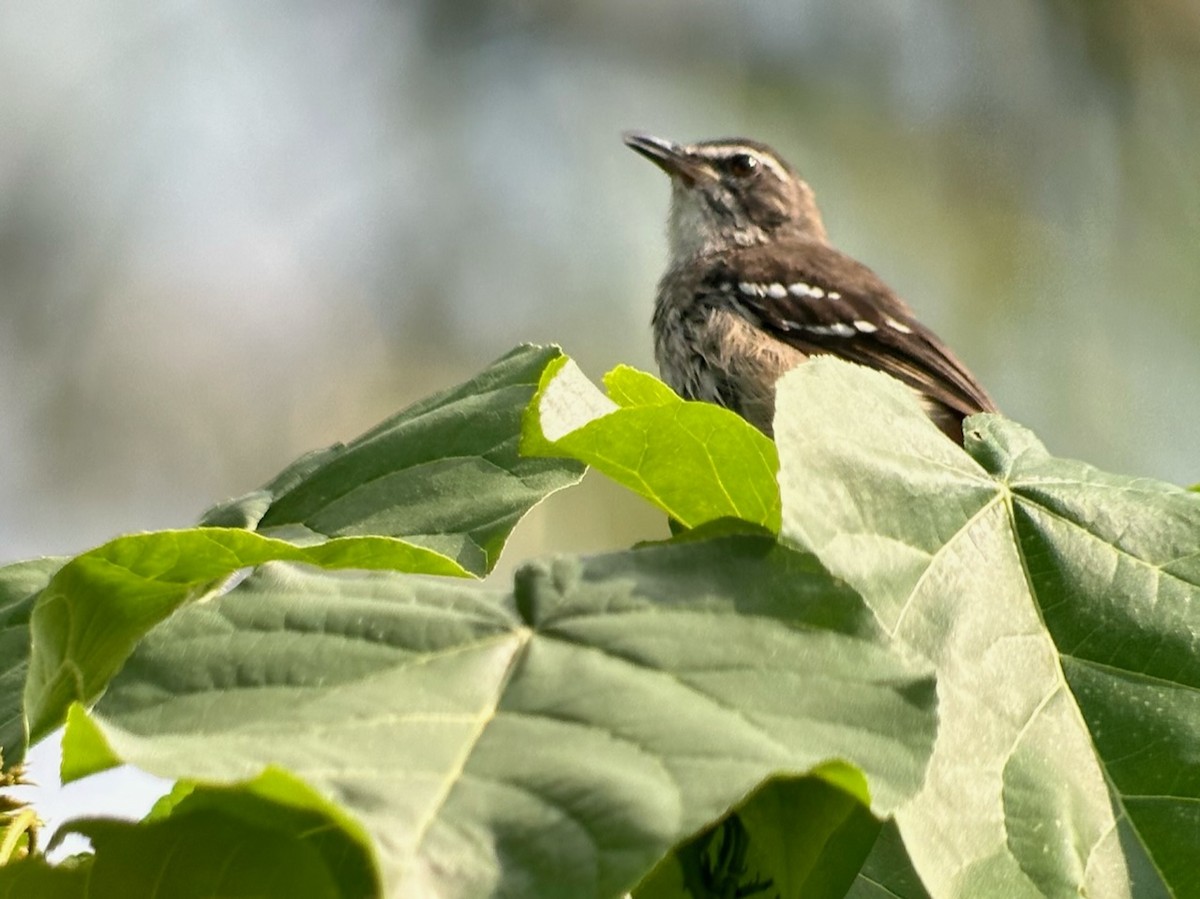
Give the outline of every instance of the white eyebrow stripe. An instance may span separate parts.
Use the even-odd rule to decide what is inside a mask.
[[[727,158],[732,155],[743,153],[750,155],[764,165],[770,168],[779,179],[785,181],[790,181],[793,177],[780,163],[770,155],[757,148],[746,145],[729,144],[720,147],[720,153],[709,154],[710,158]]]
[[[772,169],[774,173],[780,180],[787,181],[791,180],[792,176],[788,173],[773,159],[756,152],[754,155],[766,165]]]

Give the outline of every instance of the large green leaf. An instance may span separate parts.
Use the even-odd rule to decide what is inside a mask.
[[[966,423],[966,453],[938,433],[909,391],[883,375],[823,358],[787,376],[780,387],[776,429],[781,458],[784,535],[816,553],[830,570],[860,590],[887,631],[937,665],[941,723],[927,786],[897,815],[904,844],[932,896],[1198,896],[1200,888],[1200,616],[1200,496],[1168,485],[1104,474],[1083,464],[1052,458],[1029,432],[996,416],[977,416]]]
[[[24,757],[26,729],[36,741],[60,723],[70,701],[93,702],[145,630],[186,602],[200,596],[238,568],[284,558],[332,568],[352,567],[463,575],[489,571],[517,520],[545,496],[580,479],[583,467],[571,460],[527,459],[517,455],[521,417],[546,366],[563,356],[557,348],[519,347],[468,382],[414,405],[351,443],[310,454],[297,461],[263,489],[208,511],[204,531],[177,531],[121,538],[72,560],[53,579],[33,614],[36,651],[26,680],[30,649],[28,621],[38,590],[61,561],[25,563],[0,570],[0,642],[6,665],[0,672],[0,743],[8,765]],[[231,529],[258,528],[255,536]]]
[[[346,445],[338,445],[304,456],[262,489],[215,507],[205,515],[204,524],[255,528],[268,535],[306,543],[336,537],[368,535],[398,537],[455,559],[464,569],[480,576],[491,570],[513,526],[534,504],[582,478],[583,467],[574,461],[527,458],[518,454],[521,417],[547,366],[565,358],[557,347],[521,346],[469,381],[411,406]]]
[[[773,442],[732,412],[711,404],[684,401],[656,378],[623,365],[603,378],[609,396],[604,396],[568,358],[548,364],[523,426],[522,451],[530,454],[572,457],[588,464],[652,502],[689,529],[721,519],[740,519],[778,533],[780,522],[780,505],[777,484],[778,459]]]
[[[515,895],[609,898],[628,888],[672,845],[718,817],[770,773],[807,771],[831,758],[849,759],[866,773],[876,814],[886,815],[918,790],[934,735],[933,682],[880,643],[879,629],[859,599],[807,557],[762,538],[732,537],[525,567],[509,591],[446,579],[393,574],[336,575],[285,564],[266,565],[229,593],[182,609],[143,639],[87,723],[73,718],[64,741],[65,767],[72,777],[124,760],[163,776],[210,782],[242,781],[269,763],[281,764],[357,817],[377,841],[387,896],[420,897]]]

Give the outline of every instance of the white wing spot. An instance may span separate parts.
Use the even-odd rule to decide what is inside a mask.
[[[840,299],[841,295],[834,291],[827,292],[819,286],[811,285],[805,282],[797,282],[790,284],[787,288],[788,292],[797,297],[810,297],[816,299],[820,299],[828,297],[830,299]]]
[[[748,296],[755,296],[760,297],[764,296],[766,292],[765,288],[761,285],[750,282],[739,282],[738,287],[739,291]]]
[[[765,289],[767,295],[775,299],[782,299],[786,297],[788,292],[786,287],[779,283],[770,283]]]
[[[867,334],[876,332],[878,330],[877,326],[870,322],[865,320],[855,320],[853,324],[856,329],[861,332]]]
[[[805,326],[805,330],[815,335],[822,336],[832,336],[845,337],[854,336],[856,332],[854,328],[842,322],[839,322],[828,325],[811,325]]]
[[[888,326],[900,333],[905,334],[913,334],[912,329],[891,317],[887,317],[885,321]]]

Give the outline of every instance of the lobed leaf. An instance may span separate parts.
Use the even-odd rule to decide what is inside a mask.
[[[252,777],[267,764],[280,764],[356,817],[375,839],[387,896],[426,897],[513,895],[610,897],[628,889],[675,843],[716,818],[773,772],[806,772],[832,758],[846,758],[866,772],[875,813],[888,814],[919,788],[934,730],[933,683],[925,674],[888,650],[863,603],[810,559],[762,538],[730,537],[525,567],[510,590],[397,573],[330,574],[284,564],[265,565],[227,594],[182,609],[144,638],[89,719],[73,716],[64,741],[64,762],[72,777],[124,760],[162,776],[222,784]]]
[[[965,452],[943,437],[924,415],[910,391],[882,375],[830,359],[818,359],[787,376],[780,386],[777,419],[784,536],[816,553],[830,570],[861,591],[886,630],[937,666],[941,723],[927,783],[919,795],[896,814],[904,844],[931,896],[1200,895],[1200,869],[1193,863],[1200,836],[1200,521],[1200,496],[1168,485],[1104,474],[1081,463],[1055,459],[1024,429],[991,414],[967,420]]]

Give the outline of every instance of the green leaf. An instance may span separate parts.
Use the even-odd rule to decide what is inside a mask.
[[[133,896],[194,897],[311,897],[315,899],[356,899],[380,894],[375,861],[367,834],[340,809],[279,768],[269,768],[252,781],[222,788],[180,783],[140,824],[98,818],[73,822],[58,830],[51,846],[73,832],[89,838],[94,854],[50,868],[38,860],[0,868],[0,896],[46,896],[97,899]],[[72,717],[73,727],[87,720],[81,713]]]
[[[297,899],[345,899],[370,893],[348,893],[341,888],[318,850],[304,840],[273,827],[260,827],[216,810],[206,809],[161,820],[139,823],[94,818],[73,823],[61,833],[78,833],[89,838],[94,852],[87,892],[79,895],[88,899],[131,897],[171,897],[175,899],[206,899],[210,897],[246,897],[285,896]]]
[[[97,698],[138,641],[148,630],[184,604],[211,592],[236,570],[274,560],[291,560],[333,568],[397,568],[443,575],[465,575],[456,563],[432,551],[385,537],[340,538],[305,547],[242,530],[211,527],[125,536],[70,560],[56,572],[40,595],[31,617],[32,650],[23,695],[23,707],[32,741],[36,741],[61,724],[71,702],[90,703]]]
[[[1165,484],[1104,474],[1084,464],[1052,458],[1029,432],[994,415],[976,416],[966,423],[966,453],[944,438],[926,418],[912,393],[882,374],[821,358],[788,375],[780,385],[776,429],[781,458],[784,536],[814,551],[827,567],[862,593],[887,631],[937,666],[941,723],[928,781],[922,793],[896,814],[903,841],[926,887],[933,896],[1124,896],[1133,878],[1138,895],[1200,896],[1200,867],[1194,865],[1200,822],[1200,496]]]
[[[654,377],[622,365],[603,379],[609,394],[606,398],[571,361],[564,358],[547,367],[523,425],[522,452],[535,455],[566,456],[585,462],[653,503],[689,529],[722,518],[737,518],[779,532],[780,506],[776,480],[778,458],[772,441],[732,412],[711,404],[684,401]]]
[[[707,899],[711,896],[752,895],[839,899],[846,895],[879,833],[880,823],[868,812],[869,797],[860,772],[840,762],[817,769],[812,776],[779,778],[768,781],[722,821],[686,842],[634,890],[635,899]]]
[[[65,560],[60,558],[42,558],[0,567],[0,760],[4,771],[23,760],[26,749],[26,724],[23,712],[23,691],[28,671],[30,650],[30,617],[38,595]]]
[[[207,525],[254,528],[270,536],[310,543],[327,538],[369,535],[397,537],[454,559],[466,570],[481,576],[493,568],[506,539],[522,515],[550,494],[580,481],[584,467],[564,460],[532,459],[517,454],[522,415],[546,367],[566,358],[557,347],[519,346],[470,381],[413,405],[346,445],[338,445],[303,456],[263,488],[209,510],[202,522]]]
[[[885,815],[915,793],[921,782],[935,727],[932,680],[881,644],[879,630],[861,601],[811,560],[763,538],[730,537],[525,567],[510,591],[464,582],[391,573],[330,574],[283,564],[264,566],[227,594],[182,609],[144,638],[93,713],[95,732],[76,742],[71,722],[64,741],[65,765],[78,745],[93,746],[98,732],[113,755],[162,776],[213,784],[246,779],[271,763],[284,767],[355,816],[376,841],[387,896],[442,897],[517,894],[551,897],[611,897],[631,887],[671,846],[721,815],[771,773],[807,771],[832,758],[846,759],[866,772],[876,814]]]
[[[254,826],[280,833],[301,841],[318,853],[343,895],[355,897],[378,894],[377,865],[369,835],[337,805],[324,798],[289,773],[271,765],[262,774],[248,782],[227,787],[179,784],[171,794],[160,801],[150,816],[152,820],[193,814],[199,811],[215,811]]]
[[[846,894],[847,899],[929,899],[929,894],[925,890],[904,847],[899,831],[894,821],[889,821],[882,826],[869,857],[859,872],[852,887]]]
[[[411,407],[351,443],[305,455],[261,490],[209,510],[203,531],[176,531],[120,538],[75,559],[58,572],[33,616],[36,651],[29,680],[29,617],[39,589],[62,560],[41,561],[0,569],[0,647],[6,650],[0,676],[0,742],[7,765],[24,757],[27,730],[36,741],[60,723],[71,701],[92,702],[145,631],[182,604],[209,591],[237,569],[280,558],[333,568],[353,567],[460,575],[490,571],[512,527],[527,510],[551,492],[578,481],[584,469],[575,462],[518,457],[521,416],[545,367],[564,358],[557,348],[519,347],[472,380]],[[259,534],[249,537],[239,529],[257,527]]]
[[[5,865],[0,865],[0,899],[99,899],[99,894],[89,892],[91,857],[72,859],[65,863],[52,866],[39,856],[30,856]]]

